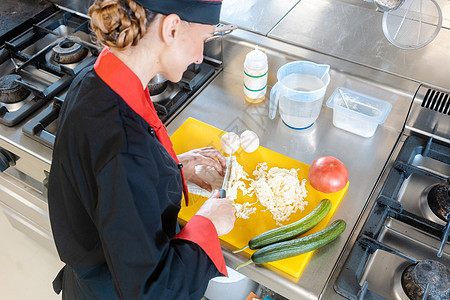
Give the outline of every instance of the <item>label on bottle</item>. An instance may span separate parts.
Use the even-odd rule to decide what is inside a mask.
[[[255,70],[250,70],[244,66],[244,91],[246,98],[253,99],[259,99],[265,96],[267,87],[267,80],[268,68],[261,70],[253,71]]]

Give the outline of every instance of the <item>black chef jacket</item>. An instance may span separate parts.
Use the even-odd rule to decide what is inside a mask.
[[[105,47],[94,67],[87,68],[75,78],[67,94],[59,119],[59,126],[54,148],[49,183],[48,197],[50,218],[55,241],[61,260],[67,264],[55,281],[55,290],[63,289],[63,298],[78,299],[82,296],[88,299],[201,299],[210,278],[227,273],[215,228],[209,219],[195,215],[179,233],[177,218],[182,197],[182,178],[177,163],[156,137],[154,127],[160,126],[147,89],[143,90],[142,84],[136,75]]]

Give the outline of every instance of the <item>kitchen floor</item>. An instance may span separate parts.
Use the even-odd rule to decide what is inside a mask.
[[[52,282],[54,278],[63,265],[56,253],[51,252],[11,226],[4,213],[0,209],[0,237],[2,237],[0,249],[0,300],[21,300],[25,299],[44,300],[61,299],[61,296],[54,293],[52,286]],[[232,286],[237,286],[238,290],[232,292],[239,296],[233,298],[239,300],[244,300],[251,291],[255,292],[257,289],[257,284],[239,274],[233,270],[229,269],[230,278],[226,279],[222,277],[218,278],[218,282],[213,284],[203,299],[212,300],[231,299],[227,296],[223,297],[223,289]],[[266,289],[265,293],[274,299],[285,299],[272,296],[272,291]],[[256,291],[261,294],[260,290]],[[271,294],[267,294],[268,290]]]
[[[63,265],[57,256],[35,242],[11,226],[4,214],[0,210],[0,235],[2,238],[0,249],[0,299],[5,300],[22,300],[24,299],[43,300],[62,299],[52,291],[52,282],[54,278]]]

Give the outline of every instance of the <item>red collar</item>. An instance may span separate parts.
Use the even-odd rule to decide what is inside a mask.
[[[162,126],[164,126],[158,117],[150,98],[148,88],[143,89],[142,83],[135,73],[110,51],[108,47],[105,47],[100,54],[97,59],[94,67],[96,72],[102,80],[118,94],[119,94],[126,103],[138,114],[147,121],[148,124],[157,130]]]
[[[108,47],[104,47],[97,59],[94,68],[98,76],[112,89],[138,114],[153,128],[158,139],[178,165],[179,162],[165,127],[159,118],[151,101],[149,92],[147,87],[143,89],[142,83],[135,73],[110,51]],[[186,204],[188,204],[188,197],[187,186],[182,169],[180,169],[182,174],[183,188]]]

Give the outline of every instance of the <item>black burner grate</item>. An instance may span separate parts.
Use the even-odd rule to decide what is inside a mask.
[[[175,112],[179,110],[182,105],[186,105],[192,98],[192,97],[216,72],[216,68],[211,64],[204,62],[197,66],[195,70],[190,69],[185,73],[181,83],[176,84],[176,88],[173,96],[165,98],[153,103],[159,118],[164,124],[171,117],[173,117]],[[62,97],[54,97],[50,105],[23,126],[22,130],[24,134],[53,149],[58,121],[59,112],[64,101],[64,96]],[[159,95],[151,96],[152,99]]]
[[[450,155],[449,146],[440,143],[431,139],[427,140],[417,136],[409,136],[405,141],[391,170],[386,179],[379,196],[370,213],[357,240],[350,253],[335,283],[335,290],[341,295],[349,299],[386,299],[370,289],[370,284],[362,279],[369,260],[376,251],[384,251],[400,257],[412,264],[416,264],[419,257],[412,257],[381,242],[383,231],[388,221],[393,219],[434,237],[441,241],[441,246],[436,255],[438,260],[441,256],[445,242],[450,242],[449,234],[450,228],[450,221],[445,225],[438,224],[423,217],[404,210],[402,203],[396,200],[403,182],[412,174],[421,174],[434,177],[442,182],[448,182],[449,178],[441,176],[426,169],[412,165],[413,158],[418,154],[434,159],[450,166]],[[385,273],[378,276],[386,276]]]
[[[99,49],[90,42],[89,19],[80,15],[59,9],[51,15],[28,28],[25,32],[15,32],[14,38],[4,43],[4,47],[0,49],[0,72],[5,70],[4,64],[14,64],[9,69],[8,73],[18,74],[26,72],[30,73],[28,69],[38,70],[57,80],[50,84],[37,86],[26,80],[17,81],[21,86],[33,94],[21,102],[22,106],[18,109],[10,110],[8,106],[0,106],[0,123],[9,126],[14,126],[40,109],[42,110],[31,118],[22,128],[24,134],[53,149],[60,109],[64,101],[64,94],[74,77],[85,67],[94,63],[99,53]],[[181,82],[172,84],[176,87],[169,97],[158,95],[150,96],[158,100],[154,104],[159,118],[166,124],[185,106],[189,103],[200,90],[217,74],[221,71],[221,62],[205,58],[201,64],[193,64],[184,72]],[[37,78],[33,74],[28,77]],[[71,54],[76,54],[74,59]],[[88,49],[87,55],[84,49]],[[81,62],[75,62],[80,58]],[[43,105],[48,105],[45,109]],[[0,73],[0,77],[4,75]]]

